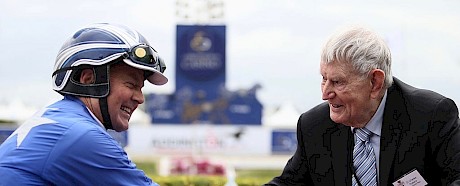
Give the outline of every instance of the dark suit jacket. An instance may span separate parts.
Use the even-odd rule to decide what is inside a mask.
[[[394,78],[394,83],[388,90],[386,105],[384,111],[381,135],[379,178],[379,185],[390,185],[399,178],[415,168],[430,185],[460,185],[460,124],[457,107],[452,100],[431,91],[414,88]],[[273,179],[267,185],[322,185],[326,186],[339,185],[351,185],[352,154],[354,142],[350,127],[333,122],[329,115],[329,107],[327,103],[323,103],[302,114],[298,120],[297,135],[298,144],[296,152],[288,162],[280,176]]]

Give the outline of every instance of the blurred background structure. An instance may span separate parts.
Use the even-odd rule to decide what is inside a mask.
[[[196,173],[223,173],[227,169],[267,169],[280,170],[295,150],[295,129],[298,116],[303,112],[322,102],[320,90],[319,60],[321,47],[331,33],[342,27],[357,24],[371,27],[383,36],[391,48],[393,59],[393,75],[414,86],[433,90],[453,99],[456,103],[460,104],[460,49],[460,2],[454,0],[388,1],[330,0],[326,1],[308,0],[269,1],[259,0],[248,1],[238,0],[131,0],[82,0],[78,1],[22,0],[1,0],[0,5],[0,84],[0,141],[8,136],[13,130],[38,109],[60,98],[51,88],[51,75],[55,57],[62,43],[76,30],[83,26],[97,22],[112,22],[130,26],[144,35],[167,63],[166,75],[170,81],[166,86],[144,86],[146,103],[134,113],[129,131],[125,133],[112,133],[134,159],[158,161],[159,174],[164,175],[180,173],[192,174]]]

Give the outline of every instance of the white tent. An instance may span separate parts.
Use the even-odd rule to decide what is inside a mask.
[[[264,117],[262,122],[264,126],[267,126],[275,128],[296,128],[298,118],[299,118],[300,114],[292,103],[288,102],[280,106],[280,108],[272,114]]]

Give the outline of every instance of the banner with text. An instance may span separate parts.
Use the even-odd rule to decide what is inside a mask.
[[[234,126],[228,125],[224,126],[206,125],[155,125],[155,127],[137,126],[130,127],[129,132],[129,141],[127,149],[130,153],[141,156],[150,155],[200,155],[204,154],[209,155],[267,155],[271,154],[271,148],[270,144],[271,134],[271,130],[258,126]]]
[[[176,92],[179,94],[200,94],[201,99],[210,100],[214,100],[218,98],[220,89],[225,88],[226,68],[226,26],[194,25],[177,25],[176,48]]]

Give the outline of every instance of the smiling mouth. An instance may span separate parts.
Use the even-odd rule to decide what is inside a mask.
[[[128,107],[122,106],[120,109],[126,113],[130,116],[131,116],[132,110],[132,109]]]
[[[334,108],[339,108],[343,106],[344,105],[333,104],[329,104]]]

